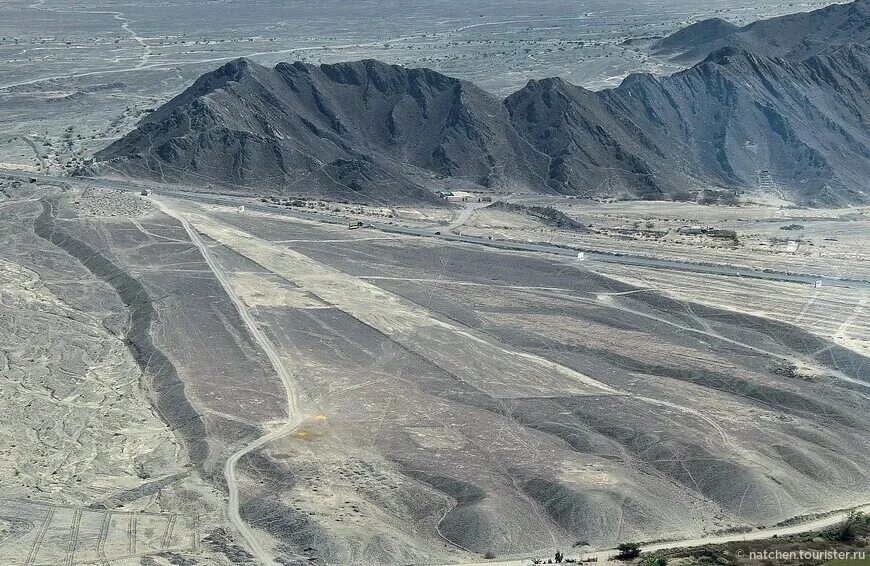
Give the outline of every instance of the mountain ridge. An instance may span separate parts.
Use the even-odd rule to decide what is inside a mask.
[[[316,66],[298,62],[267,68],[245,59],[234,60],[196,80],[189,88],[143,119],[133,131],[96,154],[90,170],[98,174],[117,173],[192,185],[207,190],[291,194],[384,203],[439,203],[434,190],[463,188],[482,192],[515,191],[655,199],[708,188],[724,190],[760,190],[761,174],[775,178],[775,195],[803,204],[840,205],[870,200],[865,185],[870,172],[870,48],[862,44],[833,44],[802,58],[778,57],[731,45],[717,48],[691,67],[667,77],[632,73],[617,87],[594,92],[556,77],[534,80],[502,101],[469,82],[426,69],[407,68],[371,60]]]
[[[740,27],[719,18],[706,19],[687,26],[655,42],[652,47],[654,53],[670,56],[678,61],[691,64],[703,60],[711,53],[723,47],[741,48],[760,54],[794,60],[801,60],[831,46],[855,43],[867,45],[870,40],[870,0],[854,0],[844,4],[834,4],[808,12],[801,12],[752,22]]]
[[[270,70],[245,59],[237,59],[199,78],[192,86],[142,121],[134,131],[97,154],[97,161],[124,161],[125,172],[153,177],[158,172],[176,182],[197,182],[196,172],[208,167],[217,184],[223,181],[244,185],[256,179],[286,185],[297,183],[299,174],[311,182],[300,193],[323,186],[323,194],[341,198],[385,201],[436,201],[431,191],[410,180],[408,172],[460,178],[484,187],[494,187],[510,179],[526,179],[531,173],[521,164],[536,158],[513,133],[499,100],[474,85],[425,69],[410,69],[369,60],[320,66],[280,63]],[[498,162],[506,172],[494,170]],[[154,150],[153,140],[162,142]]]

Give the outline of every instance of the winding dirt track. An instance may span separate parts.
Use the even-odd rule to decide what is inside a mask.
[[[166,203],[152,198],[153,202],[166,214],[178,220],[185,229],[192,243],[197,247],[205,261],[235,306],[239,314],[253,337],[268,357],[280,379],[285,390],[287,399],[287,419],[285,423],[238,450],[227,459],[223,469],[228,489],[227,516],[245,540],[257,560],[262,564],[276,564],[270,553],[262,547],[257,537],[241,517],[239,511],[239,487],[236,467],[238,462],[242,457],[267,444],[292,432],[303,420],[301,411],[298,405],[298,396],[293,376],[270,339],[264,334],[248,311],[247,307],[236,293],[219,265],[215,260],[207,246],[185,216]]]
[[[852,512],[870,512],[870,505],[866,505],[850,510],[842,511],[820,518],[785,526],[758,530],[747,533],[723,535],[714,535],[692,539],[670,541],[641,545],[641,553],[652,553],[663,550],[700,547],[701,546],[722,544],[734,542],[763,540],[821,530],[838,524],[846,520]],[[566,557],[599,564],[612,562],[623,564],[625,563],[615,558],[618,552],[615,548],[578,554],[569,553]],[[447,566],[527,566],[531,563],[529,558],[501,560],[476,563],[452,564]]]

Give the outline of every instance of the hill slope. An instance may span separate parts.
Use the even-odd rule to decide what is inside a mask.
[[[799,13],[753,22],[743,27],[736,26],[717,18],[700,21],[659,40],[652,48],[660,54],[672,55],[678,60],[691,63],[703,60],[711,53],[723,47],[730,47],[748,50],[758,54],[800,60],[812,55],[822,53],[831,47],[853,43],[870,45],[870,0],[854,0],[847,4],[836,4],[809,12]]]
[[[524,146],[507,122],[507,114],[500,101],[472,84],[424,69],[408,69],[372,61],[317,66],[281,63],[271,70],[241,58],[199,78],[192,86],[141,122],[134,131],[96,155],[100,171],[120,170],[128,174],[198,185],[215,184],[225,189],[257,187],[261,192],[279,191],[383,202],[434,200],[434,195],[415,180],[422,172],[465,180],[489,188],[509,182],[527,183],[530,169],[524,164],[535,159],[534,152]]]
[[[821,202],[832,204],[868,199],[864,183],[870,174],[870,142],[866,125],[870,119],[870,49],[856,46],[844,46],[795,64],[725,47],[691,69],[663,79],[647,75],[630,75],[617,89],[592,92],[557,79],[534,81],[505,101],[515,126],[529,142],[552,158],[547,174],[552,187],[562,192],[607,192],[653,198],[706,183],[724,187],[757,187],[759,171],[768,170],[785,194],[801,202]]]

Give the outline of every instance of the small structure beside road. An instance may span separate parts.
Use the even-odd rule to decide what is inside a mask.
[[[441,196],[451,203],[466,202],[481,202],[481,197],[472,193],[464,191],[451,191],[439,193]]]

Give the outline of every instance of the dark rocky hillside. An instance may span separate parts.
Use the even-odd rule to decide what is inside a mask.
[[[850,45],[795,63],[725,47],[690,69],[664,79],[646,75],[631,75],[616,89],[592,92],[557,79],[534,81],[505,101],[515,126],[529,142],[552,158],[547,173],[552,188],[561,192],[659,198],[678,190],[709,184],[722,187],[757,187],[759,171],[768,171],[776,181],[774,189],[797,201],[834,204],[868,199],[865,183],[870,176],[870,142],[867,125],[870,117],[870,49]]]
[[[518,190],[598,196],[658,199],[707,189],[762,190],[804,204],[836,205],[870,200],[866,184],[870,172],[870,49],[867,45],[870,0],[859,1],[737,28],[720,20],[702,22],[660,41],[661,49],[701,49],[724,44],[689,69],[666,78],[632,74],[617,88],[593,92],[556,78],[534,81],[502,101],[470,83],[425,69],[410,69],[369,60],[331,65],[281,64],[269,69],[241,58],[199,78],[190,88],[144,119],[132,132],[96,154],[91,172],[145,177],[212,190],[314,196],[372,202],[439,202],[432,189],[464,187],[479,190]],[[816,43],[831,37],[823,49]]]
[[[524,145],[508,123],[508,114],[499,100],[474,85],[424,69],[409,69],[372,61],[313,66],[300,63],[280,64],[271,70],[241,58],[199,78],[194,85],[144,120],[134,131],[96,155],[102,172],[117,169],[129,174],[200,185],[212,184],[221,188],[315,195],[383,202],[435,201],[434,195],[415,181],[421,172],[466,180],[491,189],[507,183],[530,183],[530,171],[541,157]]]

